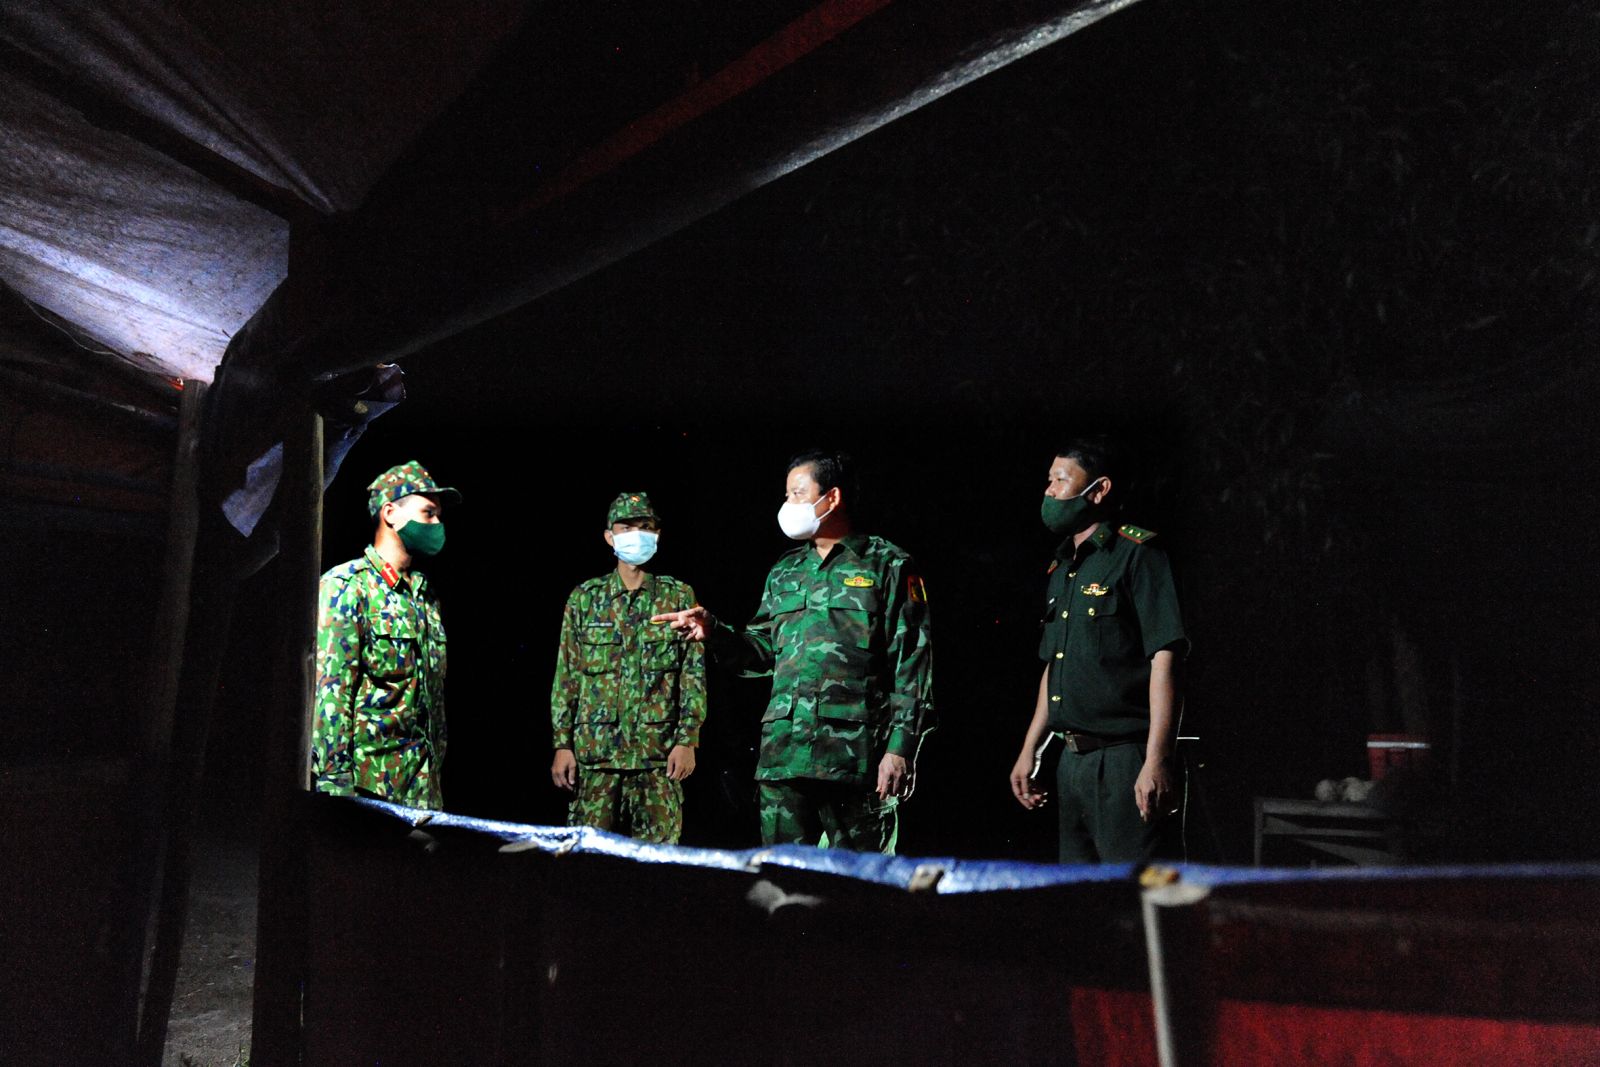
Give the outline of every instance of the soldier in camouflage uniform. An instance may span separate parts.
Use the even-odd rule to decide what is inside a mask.
[[[719,623],[701,606],[663,617],[694,639],[708,641],[717,660],[745,677],[773,677],[772,693],[764,716],[757,775],[763,843],[820,843],[860,851],[893,852],[897,835],[897,804],[911,792],[918,746],[932,726],[930,623],[926,591],[910,556],[886,540],[854,531],[847,507],[856,495],[850,457],[830,452],[806,452],[791,460],[779,522],[789,537],[806,542],[780,558],[769,573],[758,613],[742,631]]]
[[[441,774],[446,738],[444,699],[446,640],[437,599],[413,563],[438,552],[445,542],[440,507],[461,500],[456,489],[439,486],[421,465],[413,461],[388,469],[368,486],[369,511],[376,523],[374,541],[359,558],[328,571],[320,581],[316,685],[311,758],[315,789],[335,795],[365,795],[418,808],[441,809]]]
[[[568,824],[593,826],[657,843],[677,843],[682,829],[683,782],[692,772],[706,709],[703,649],[677,638],[669,627],[651,622],[652,616],[692,606],[695,594],[687,584],[643,569],[655,550],[660,521],[644,492],[621,493],[609,508],[604,536],[619,560],[607,575],[584,582],[569,595],[564,614],[551,700],[554,755],[551,771],[556,786],[574,793]]]

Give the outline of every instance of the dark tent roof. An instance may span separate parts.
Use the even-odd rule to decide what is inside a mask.
[[[509,0],[450,6],[377,2],[242,6],[126,0],[109,3],[54,3],[19,0],[0,9],[0,277],[21,296],[64,319],[125,359],[167,375],[209,381],[231,338],[287,276],[292,216],[352,211],[411,139],[458,94],[492,50],[519,23],[522,5]]]
[[[15,293],[125,360],[167,376],[210,381],[236,335],[277,290],[286,307],[252,343],[322,369],[357,367],[399,354],[533,299],[954,88],[1132,2],[1128,0],[1025,2],[960,9],[918,0],[836,0],[694,5],[683,11],[623,2],[528,10],[512,0],[445,6],[372,0],[244,6],[150,0],[17,0],[0,10],[0,276]]]

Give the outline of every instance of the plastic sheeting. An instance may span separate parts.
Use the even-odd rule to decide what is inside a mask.
[[[1140,871],[1134,865],[1048,865],[1024,862],[890,856],[792,845],[772,846],[737,851],[652,844],[587,827],[535,827],[439,812],[424,811],[362,798],[353,802],[367,809],[400,819],[427,832],[465,831],[504,841],[507,851],[538,851],[611,856],[646,863],[686,865],[726,870],[752,871],[764,866],[787,867],[909,890],[915,887],[941,893],[965,893],[1099,883],[1132,883]]]
[[[230,338],[287,275],[289,225],[284,220],[241,200],[155,150],[89,123],[80,113],[0,69],[0,276],[23,297],[64,317],[104,345],[146,367],[155,366],[172,376],[210,380]]]
[[[219,5],[200,2],[8,0],[0,12],[0,201],[0,276],[23,296],[69,320],[118,354],[169,374],[209,381],[231,337],[287,275],[290,211],[331,213],[352,210],[416,133],[456,96],[491,50],[518,23],[524,6],[511,0],[487,0],[469,5],[368,2]],[[186,160],[136,139],[144,122],[195,148]],[[229,189],[187,165],[203,157],[238,171],[241,184]],[[248,200],[273,201],[282,205],[276,213]]]
[[[878,856],[790,847],[729,851],[649,845],[590,829],[530,827],[359,801],[314,797],[304,1043],[307,1063],[836,1062],[1152,1064],[1157,1058],[1141,891],[1133,869]],[[1219,950],[1181,958],[1197,975],[1217,974],[1215,1045],[1228,1064],[1303,1062],[1431,1063],[1433,1049],[1493,1048],[1501,1064],[1537,1063],[1548,1049],[1579,1056],[1600,1046],[1594,1010],[1575,999],[1593,978],[1564,957],[1549,965],[1513,940],[1473,945],[1474,922],[1532,913],[1547,900],[1584,901],[1600,890],[1600,865],[1326,871],[1179,868],[1181,883],[1222,905]],[[1490,983],[1464,1011],[1457,983],[1491,975],[1431,971],[1392,931],[1418,927],[1419,912],[1462,945],[1461,964],[1538,978],[1522,984]],[[1243,903],[1286,906],[1301,917],[1289,942],[1240,941]],[[1570,988],[1564,1007],[1525,1003],[1530,991]],[[1329,933],[1357,951],[1329,952]]]
[[[795,847],[733,851],[652,846],[592,830],[532,827],[409,810],[376,803],[314,797],[304,1035],[305,1063],[588,1062],[860,1062],[875,1057],[911,1062],[1069,1063],[1116,1042],[1135,1054],[1092,1062],[1151,1062],[1153,1051],[1132,871],[873,856]],[[1100,1024],[1123,1026],[1128,1005],[1135,1010],[1132,1033],[1113,1043]],[[1075,1017],[1087,1027],[1080,1042],[1073,1037]]]

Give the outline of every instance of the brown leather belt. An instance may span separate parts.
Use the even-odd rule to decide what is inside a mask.
[[[1067,750],[1076,754],[1084,754],[1108,747],[1120,745],[1144,743],[1147,738],[1143,735],[1136,735],[1116,737],[1105,737],[1068,731],[1060,731]]]

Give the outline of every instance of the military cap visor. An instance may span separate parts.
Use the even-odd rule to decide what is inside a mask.
[[[375,517],[384,504],[412,495],[436,496],[441,504],[453,505],[461,502],[462,497],[458,489],[439,485],[425,468],[415,460],[393,467],[379,475],[367,488],[369,495],[368,503],[370,514]]]

